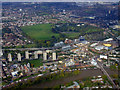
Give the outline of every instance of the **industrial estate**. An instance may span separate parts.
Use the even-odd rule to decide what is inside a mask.
[[[74,88],[86,90],[97,89],[109,88],[114,89],[120,89],[120,38],[119,13],[118,8],[120,7],[119,2],[48,2],[24,2],[20,3],[14,2],[2,2],[2,30],[1,42],[2,48],[0,51],[1,59],[0,64],[1,62],[1,87],[3,90],[10,89],[10,90],[17,89],[37,88],[62,89],[69,89]]]

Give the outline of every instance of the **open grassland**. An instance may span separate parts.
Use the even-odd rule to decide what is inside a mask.
[[[79,33],[73,32],[75,33],[65,33],[63,34],[67,36],[65,37],[71,38],[71,39],[79,37],[80,33]]]
[[[42,60],[43,59],[39,59],[35,60],[28,60],[21,63],[24,64],[30,63],[31,65],[31,66],[35,67],[39,67],[43,65]]]
[[[43,59],[40,59],[36,60],[31,60],[28,62],[34,65],[34,67],[38,67],[43,65],[42,60]]]
[[[59,34],[54,33],[51,31],[52,27],[52,24],[38,24],[40,25],[27,26],[21,27],[21,28],[25,34],[29,36],[31,38],[37,40],[50,40],[52,36],[59,37]]]

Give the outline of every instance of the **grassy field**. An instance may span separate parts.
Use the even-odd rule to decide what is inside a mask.
[[[51,30],[52,27],[50,26],[53,24],[38,24],[40,25],[26,26],[20,28],[23,30],[24,34],[25,33],[30,37],[36,40],[50,40],[50,39],[52,36],[59,37],[59,34],[53,33]]]
[[[69,38],[73,38],[71,39],[78,37],[79,37],[80,33],[63,33]]]
[[[38,67],[43,65],[42,60],[43,59],[38,59],[36,60],[27,60],[27,62],[23,62],[23,64],[25,64],[29,63],[33,65],[34,67]]]
[[[43,60],[39,59],[37,60],[30,60],[30,63],[34,65],[34,67],[38,67],[43,65],[43,63],[41,61]]]

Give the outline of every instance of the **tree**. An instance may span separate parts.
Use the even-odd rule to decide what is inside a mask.
[[[118,74],[113,74],[112,77],[114,78],[118,78]]]
[[[50,41],[46,41],[48,42],[46,43],[49,48],[51,44],[51,42]]]
[[[112,70],[116,70],[117,69],[115,65],[111,65],[110,68]]]
[[[80,72],[81,71],[77,70],[73,72],[75,75],[79,74]]]

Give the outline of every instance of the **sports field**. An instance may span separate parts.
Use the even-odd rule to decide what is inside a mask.
[[[52,36],[59,37],[59,34],[54,33],[51,31],[52,25],[53,24],[38,24],[40,25],[26,26],[21,27],[21,28],[25,34],[26,34],[33,39],[38,40],[50,40]]]

